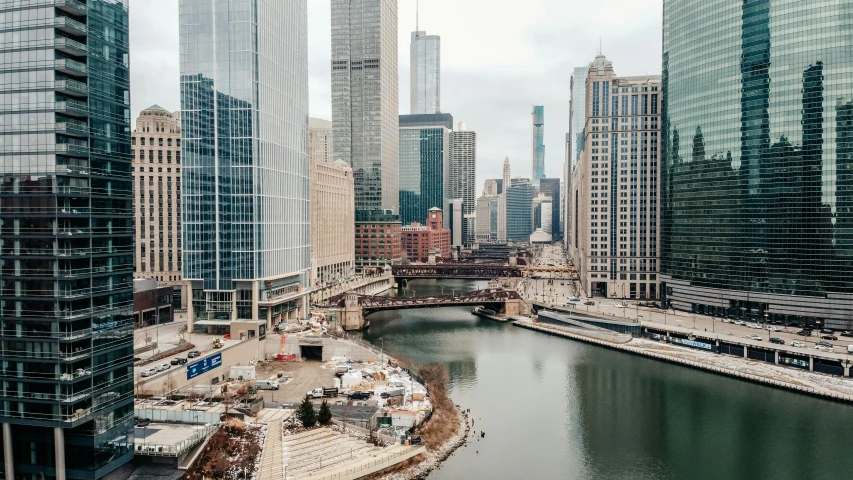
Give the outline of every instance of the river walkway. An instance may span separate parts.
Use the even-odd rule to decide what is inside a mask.
[[[735,357],[703,352],[642,339],[634,339],[628,343],[616,343],[598,339],[571,332],[556,326],[544,324],[525,319],[512,322],[515,326],[635,354],[758,383],[834,400],[853,403],[853,381],[791,369],[762,362],[748,360]]]

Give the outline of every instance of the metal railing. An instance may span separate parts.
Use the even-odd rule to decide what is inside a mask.
[[[379,466],[383,466],[382,468],[398,463],[403,460],[397,460],[403,457],[411,457],[426,451],[425,447],[421,446],[410,446],[404,450],[396,453],[382,456],[373,461],[361,464],[357,467],[350,468],[332,475],[320,477],[310,477],[314,480],[332,480],[350,477],[361,472],[369,471]]]

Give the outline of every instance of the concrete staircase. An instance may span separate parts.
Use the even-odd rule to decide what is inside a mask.
[[[258,480],[284,480],[284,459],[282,445],[282,425],[280,421],[276,421],[268,424],[267,432],[263,450]]]

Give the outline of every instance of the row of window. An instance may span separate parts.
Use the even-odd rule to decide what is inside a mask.
[[[146,137],[140,137],[140,146],[146,146]],[[173,138],[167,138],[166,146],[173,146]],[[155,142],[153,137],[149,137],[148,146],[154,146]],[[164,145],[163,138],[158,138],[157,146],[163,147]],[[177,138],[175,141],[175,146],[180,147],[181,145],[181,139]],[[132,142],[132,146],[137,144],[135,136],[131,138]]]

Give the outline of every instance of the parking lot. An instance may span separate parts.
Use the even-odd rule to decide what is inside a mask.
[[[297,403],[302,401],[308,391],[320,387],[334,387],[335,371],[321,368],[324,363],[317,361],[305,361],[303,362],[269,362],[256,366],[256,379],[264,379],[275,377],[280,373],[289,378],[287,382],[280,386],[279,390],[259,390],[258,394],[269,400],[288,403]]]

